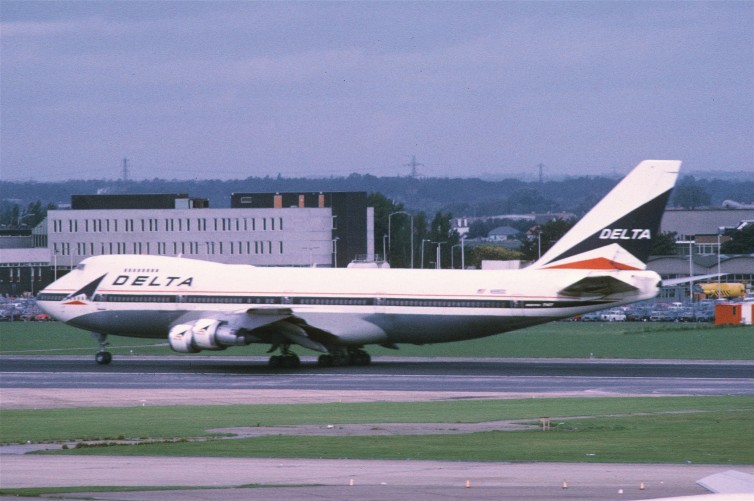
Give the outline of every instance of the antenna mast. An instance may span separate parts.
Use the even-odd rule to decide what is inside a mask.
[[[411,167],[411,177],[416,178],[418,175],[418,171],[417,167],[425,165],[421,163],[417,163],[415,155],[412,155],[411,160],[411,162],[403,165]]]
[[[128,159],[124,157],[123,159],[122,166],[122,178],[123,182],[128,181],[129,175]]]

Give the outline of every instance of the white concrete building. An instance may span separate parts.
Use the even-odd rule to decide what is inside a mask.
[[[185,257],[235,264],[252,264],[260,266],[333,266],[336,251],[333,233],[333,216],[331,208],[230,209],[116,209],[64,210],[48,211],[47,234],[51,260],[62,266],[74,266],[88,256],[115,254],[181,255]]]

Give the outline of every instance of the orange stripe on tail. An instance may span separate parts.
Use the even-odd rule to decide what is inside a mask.
[[[578,269],[601,270],[639,270],[639,268],[611,260],[603,257],[602,257],[585,260],[545,267],[545,269]]]

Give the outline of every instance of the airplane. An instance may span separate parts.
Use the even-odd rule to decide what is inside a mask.
[[[38,305],[53,317],[75,327],[91,331],[101,346],[94,359],[100,364],[109,364],[113,356],[105,350],[108,336],[166,339],[174,352],[191,353],[259,343],[271,345],[269,364],[274,367],[299,367],[300,359],[290,348],[295,344],[321,353],[317,363],[323,366],[368,365],[372,359],[364,347],[373,344],[396,349],[403,343],[420,345],[480,338],[655,297],[662,282],[658,273],[646,269],[646,261],[682,162],[673,160],[646,160],[641,162],[543,256],[526,268],[511,270],[460,270],[312,268],[280,268],[233,265],[169,256],[141,255],[106,255],[89,257],[38,294]]]

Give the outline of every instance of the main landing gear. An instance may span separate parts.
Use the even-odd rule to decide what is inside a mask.
[[[273,368],[298,368],[300,365],[300,360],[297,354],[291,351],[290,350],[290,345],[283,345],[281,348],[281,354],[271,356],[268,362],[268,365]]]
[[[331,349],[330,353],[321,355],[318,360],[318,365],[323,367],[342,366],[368,366],[371,362],[371,357],[365,350],[358,348],[349,348],[347,349],[339,348],[337,349]]]
[[[106,340],[108,335],[94,332],[90,333],[94,339],[98,341],[100,348],[98,352],[96,353],[95,358],[96,363],[100,365],[108,365],[112,360],[112,354],[105,349],[110,344]]]
[[[323,367],[365,366],[371,364],[371,357],[365,350],[358,348],[331,347],[329,353],[320,355],[318,359],[318,366]],[[273,368],[298,368],[301,364],[299,357],[295,353],[290,350],[290,345],[282,345],[280,348],[281,354],[271,356],[267,364]]]

